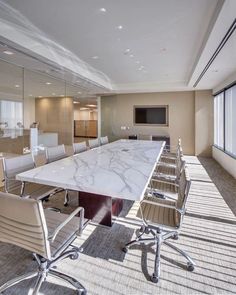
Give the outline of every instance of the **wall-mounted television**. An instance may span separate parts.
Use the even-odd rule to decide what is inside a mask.
[[[134,106],[134,124],[139,125],[145,125],[145,124],[149,125],[153,125],[168,126],[168,106],[166,105],[164,106]]]

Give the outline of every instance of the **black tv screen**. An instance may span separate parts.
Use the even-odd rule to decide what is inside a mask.
[[[135,107],[134,112],[134,120],[135,124],[148,124],[163,125],[167,125],[167,106],[161,106],[159,107]]]

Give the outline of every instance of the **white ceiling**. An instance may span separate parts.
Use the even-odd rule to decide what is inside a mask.
[[[10,36],[9,40],[20,43],[26,49],[50,59],[59,64],[63,58],[63,66],[99,84],[111,89],[115,92],[137,92],[183,90],[192,89],[193,85],[235,17],[236,5],[235,0],[133,0],[39,0],[12,0],[4,1],[0,0],[4,13],[0,13],[0,19],[5,25],[4,38]],[[235,32],[198,85],[198,89],[211,89],[236,70]],[[40,47],[39,42],[43,43],[45,51]],[[130,49],[129,54],[124,54],[126,49]],[[9,23],[15,29],[9,30]],[[95,90],[99,92],[105,92],[105,89]],[[2,6],[6,3],[12,7]],[[106,12],[99,11],[105,7]],[[122,29],[117,28],[122,25]]]

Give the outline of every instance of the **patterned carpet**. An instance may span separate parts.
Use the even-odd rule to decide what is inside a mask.
[[[236,180],[227,173],[212,159],[192,157],[186,157],[192,180],[190,195],[187,204],[187,213],[185,217],[179,240],[173,242],[188,252],[195,261],[197,265],[194,272],[188,272],[183,258],[165,246],[162,247],[161,268],[161,277],[158,284],[151,283],[148,276],[152,273],[154,262],[154,253],[151,246],[135,246],[126,254],[121,251],[122,246],[133,238],[140,222],[135,216],[138,207],[138,203],[125,202],[124,209],[111,228],[89,224],[84,231],[82,236],[75,241],[75,245],[82,245],[84,250],[77,261],[67,259],[58,264],[58,269],[76,277],[87,289],[89,294],[110,294],[137,294],[236,294],[236,288]],[[0,284],[18,275],[22,274],[35,268],[35,264],[29,252],[16,247],[1,243],[0,248]],[[75,294],[74,290],[51,277],[43,286],[39,294]],[[61,207],[64,212],[69,213],[78,204],[75,196],[68,207],[63,207],[63,193],[52,198],[45,206]],[[22,283],[4,293],[19,295],[31,294],[31,290],[34,280],[30,280]]]

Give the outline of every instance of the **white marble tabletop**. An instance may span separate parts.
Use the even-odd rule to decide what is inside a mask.
[[[132,200],[138,200],[142,199],[144,192],[159,158],[165,143],[156,141],[132,140],[126,140],[122,139],[82,153],[24,172],[17,175],[17,180],[32,182],[59,187],[73,190],[99,194],[109,196],[116,198],[120,198]]]

